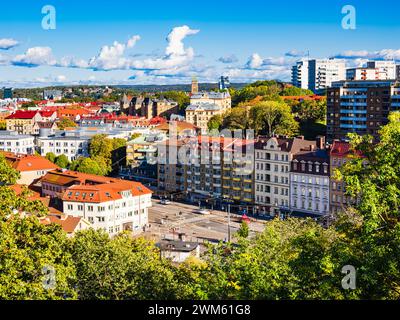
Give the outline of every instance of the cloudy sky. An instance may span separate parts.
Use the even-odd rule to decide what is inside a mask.
[[[124,0],[104,1],[27,0],[23,1],[9,1],[2,3],[2,14],[0,20],[0,86],[24,87],[63,84],[156,84],[189,83],[192,76],[197,76],[201,82],[216,82],[220,75],[228,75],[233,82],[247,82],[259,79],[290,80],[290,65],[308,54],[313,58],[338,57],[347,59],[350,66],[363,64],[368,59],[395,59],[400,61],[400,41],[398,37],[400,26],[398,18],[400,3],[393,0],[382,0],[378,2],[369,0],[329,1],[306,0],[300,1],[289,0],[283,1],[255,0],[150,1]],[[349,3],[356,9],[356,30],[342,29],[342,8]],[[43,14],[41,9],[46,5],[52,5],[56,12],[56,29],[47,30],[42,27]]]

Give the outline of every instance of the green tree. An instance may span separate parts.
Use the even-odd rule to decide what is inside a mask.
[[[335,179],[342,180],[346,186],[346,194],[354,199],[358,199],[354,209],[356,215],[360,216],[361,220],[357,229],[357,236],[360,248],[355,255],[358,259],[357,267],[362,270],[359,277],[358,285],[362,288],[364,297],[376,299],[386,298],[393,299],[400,299],[400,243],[400,216],[399,212],[400,184],[400,164],[398,160],[400,155],[400,113],[396,112],[389,115],[389,123],[381,129],[378,143],[373,144],[373,137],[368,135],[360,136],[356,134],[350,134],[351,144],[353,152],[363,156],[356,156],[345,164],[335,175]]]
[[[57,156],[54,163],[58,166],[62,168],[66,168],[68,167],[70,163],[67,156],[63,154]]]
[[[222,126],[223,121],[223,117],[220,115],[214,115],[209,121],[207,125],[209,131],[216,130],[220,130]]]
[[[109,172],[106,172],[107,168],[103,167],[96,161],[91,158],[81,157],[79,157],[79,158],[71,162],[70,168],[71,170],[80,172],[85,173],[99,175],[105,175]]]
[[[261,102],[254,107],[252,112],[253,118],[253,127],[256,126],[256,129],[263,128],[265,124],[267,134],[272,135],[273,133],[278,134],[292,136],[296,135],[298,133],[299,125],[295,120],[291,112],[290,107],[285,104],[285,103],[273,101],[265,101]]]
[[[249,129],[250,127],[250,121],[248,113],[249,113],[248,108],[244,107],[237,107],[233,108],[225,115],[223,119],[223,123],[222,127],[231,130],[239,129],[242,130]]]
[[[107,138],[107,134],[97,134],[92,137],[90,141],[89,150],[90,157],[99,156],[103,157],[107,159],[111,159],[111,155],[113,148],[113,144],[111,139]]]
[[[285,88],[284,88],[280,94],[282,96],[313,96],[314,94],[311,90],[299,88],[294,86],[289,86]]]
[[[247,222],[246,221],[242,221],[240,228],[237,233],[239,237],[243,238],[247,238],[249,235],[249,227]]]
[[[76,285],[80,299],[176,299],[180,293],[177,282],[174,278],[173,268],[168,261],[160,258],[159,250],[153,244],[142,239],[133,239],[127,234],[122,234],[111,240],[106,233],[101,231],[87,230],[76,235],[73,241],[73,256],[76,263],[77,278]]]
[[[56,155],[52,152],[50,152],[46,154],[45,158],[50,161],[54,163],[55,163],[56,159]]]
[[[305,100],[296,105],[293,106],[292,110],[296,117],[302,122],[311,122],[322,121],[326,119],[327,110],[326,99],[320,101],[310,100]]]
[[[20,172],[11,167],[11,166],[7,161],[5,157],[1,152],[0,155],[0,185],[12,185],[16,183],[20,178]]]
[[[36,217],[21,218],[13,217],[15,218],[0,222],[0,299],[14,300],[49,299],[72,299],[76,298],[76,294],[71,284],[75,276],[75,271],[69,248],[69,241],[65,233],[61,230],[60,226],[55,225],[47,226],[41,225]],[[45,270],[54,270],[54,286],[50,280],[49,287],[45,287],[44,281],[53,275],[45,276]]]
[[[64,117],[65,118],[61,118],[57,123],[58,129],[63,130],[66,128],[71,127],[76,127],[77,125],[74,121],[68,118]]]

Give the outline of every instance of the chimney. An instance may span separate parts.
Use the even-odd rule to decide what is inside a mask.
[[[326,146],[325,145],[325,137],[320,135],[316,137],[317,148],[321,150],[324,150]]]
[[[300,136],[299,136],[296,138],[303,140],[304,140],[305,137],[302,135]]]

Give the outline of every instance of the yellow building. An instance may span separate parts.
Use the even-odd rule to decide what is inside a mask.
[[[193,124],[201,129],[202,133],[206,133],[208,128],[208,123],[213,116],[218,115],[222,115],[231,108],[231,97],[228,91],[221,92],[204,92],[191,95],[190,104],[186,109],[186,121]]]

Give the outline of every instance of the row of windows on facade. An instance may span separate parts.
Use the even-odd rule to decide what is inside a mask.
[[[300,175],[293,175],[293,182],[298,182],[312,184],[320,185],[324,185],[328,186],[329,184],[329,179],[327,178],[323,178],[315,177]]]
[[[19,153],[30,153],[32,152],[32,148],[17,148],[13,150],[14,149],[10,148],[0,147],[0,150],[5,151]]]
[[[261,195],[257,195],[256,198],[256,202],[259,203],[267,204],[271,204],[271,200],[270,197],[265,197]],[[279,204],[279,199],[275,198],[273,202],[273,205],[276,206],[288,207],[288,200],[282,199],[281,200]]]
[[[288,184],[289,182],[289,178],[287,177],[283,177],[281,176],[279,180],[279,176],[273,176],[272,175],[273,179],[271,179],[271,175],[267,174],[258,174],[257,172],[256,176],[256,180],[261,181],[271,182],[284,184]]]
[[[15,144],[15,146],[20,146],[33,145],[33,141],[21,141],[23,142],[16,141]],[[12,146],[12,142],[8,141],[6,144],[5,141],[0,141],[0,146],[8,145],[6,146]]]
[[[301,196],[304,196],[305,198],[306,194],[309,198],[315,197],[316,198],[320,198],[321,194],[321,190],[319,189],[314,189],[314,195],[313,192],[313,188],[309,188],[301,187]],[[323,190],[322,192],[324,200],[328,198],[328,190]],[[298,188],[299,187],[295,186],[293,188],[293,195],[296,196],[298,195]]]
[[[288,188],[284,188],[274,187],[274,194],[276,195],[289,196],[289,190]],[[271,192],[271,187],[267,185],[257,184],[256,187],[256,191],[260,192],[264,192],[269,193]],[[279,191],[280,189],[280,193]]]
[[[63,153],[66,154],[70,153],[71,154],[83,154],[83,150],[81,149],[77,149],[79,150],[74,149],[68,150],[69,149],[64,149]],[[55,149],[55,152],[59,154],[63,150],[59,149]],[[45,150],[43,149],[41,151],[43,155],[45,152]]]
[[[293,202],[293,208],[297,208],[299,209],[313,211],[322,212],[328,212],[328,204],[324,203],[323,206],[322,211],[321,210],[319,202],[315,202],[309,201],[307,202],[308,206],[306,208],[306,201],[302,200],[301,203],[300,207],[298,207],[297,199],[294,199]],[[315,203],[315,210],[313,207],[313,203]]]
[[[313,172],[313,167],[315,167],[315,172],[317,173],[321,172],[321,165],[323,168],[323,173],[326,174],[328,173],[328,164],[322,164],[322,165],[318,163],[308,162],[307,165],[308,172]],[[306,171],[306,164],[305,162],[301,162],[300,165],[300,170],[302,171]],[[297,162],[293,162],[293,170],[298,170],[298,164]]]
[[[53,143],[55,142],[48,142],[48,144],[51,148],[52,147],[55,145],[56,147],[65,146],[63,147],[68,147],[68,142],[61,143],[59,142]],[[70,147],[77,147],[75,146],[82,147],[83,145],[83,143],[82,142],[78,143],[75,143],[71,142],[70,145]],[[46,145],[46,143],[44,142],[42,142],[42,146],[45,147]]]
[[[267,162],[264,167],[264,164],[265,163],[256,163],[256,169],[258,170],[262,170],[271,171],[271,165],[268,163]],[[289,166],[281,165],[280,168],[280,172],[289,172]],[[274,165],[274,172],[279,172],[279,165]]]
[[[133,210],[135,211],[123,212],[116,212],[116,219],[129,217],[133,215],[137,215],[139,214],[139,210]],[[87,208],[89,213],[90,212],[94,212],[94,206],[89,205]],[[105,207],[103,206],[99,206],[97,211],[100,212],[105,212]],[[73,204],[68,204],[67,207],[68,210],[75,210]],[[83,205],[78,204],[76,210],[79,211],[83,211]],[[101,217],[97,217],[97,218],[101,218],[101,221],[99,219],[99,222],[106,221],[103,219],[106,217],[102,216]],[[145,213],[145,209],[141,208],[143,209],[140,209],[140,213],[143,214]],[[114,208],[111,204],[108,208],[110,210]],[[113,220],[113,216],[109,216],[109,221]],[[116,204],[115,209],[119,209],[119,205],[118,207]]]
[[[256,152],[256,159],[258,159],[263,160],[261,159],[268,160],[272,160],[271,154],[270,153]],[[275,152],[273,159],[273,160],[278,161],[283,161],[287,162],[289,161],[289,157],[288,154],[282,154],[280,158],[279,159],[279,155],[276,153]]]

